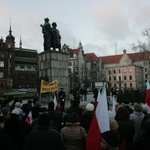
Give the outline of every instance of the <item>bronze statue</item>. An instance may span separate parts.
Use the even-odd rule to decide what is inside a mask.
[[[54,21],[52,24],[53,29],[52,27],[53,36],[52,41],[52,46],[53,50],[56,50],[56,48],[60,49],[58,50],[61,51],[61,41],[60,43],[61,37],[59,33],[59,31],[60,30],[56,29],[57,25]]]
[[[55,49],[58,48],[60,52],[61,50],[61,41],[60,43],[61,37],[59,33],[59,30],[56,29],[57,25],[54,21],[52,24],[53,29],[52,27],[51,29],[51,26],[49,22],[49,19],[47,18],[44,19],[45,21],[44,25],[41,24],[40,26],[42,27],[42,31],[44,40],[44,45],[43,43],[44,47],[44,51],[51,50],[49,49],[53,48],[53,50],[57,50]]]
[[[51,26],[49,22],[49,19],[47,18],[44,19],[45,21],[44,25],[39,25],[42,27],[42,31],[44,40],[44,49],[45,51],[50,50],[51,46],[51,42],[52,36],[53,32],[52,34]]]

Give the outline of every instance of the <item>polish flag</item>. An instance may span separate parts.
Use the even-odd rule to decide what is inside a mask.
[[[58,105],[55,94],[54,95],[54,100],[53,98],[54,106],[54,110],[56,110],[57,105]]]
[[[32,113],[31,110],[25,120],[25,121],[30,127],[32,125],[32,121],[33,121],[32,117]]]
[[[56,110],[60,112],[62,112],[62,111],[58,103],[57,102],[55,94],[54,96],[54,100],[53,98],[54,106],[54,110]]]
[[[95,112],[95,115],[93,117],[90,128],[89,129],[88,134],[86,138],[86,150],[102,150],[101,145],[101,133],[108,131],[110,131],[109,119],[108,112],[107,99],[106,92],[106,88],[104,84],[101,95],[99,90],[98,94],[97,103],[97,104]]]
[[[148,79],[146,84],[147,86],[146,94],[145,103],[147,104],[148,108],[147,114],[148,112],[150,115],[150,84]]]
[[[116,115],[116,110],[118,107],[117,103],[115,99],[115,98],[114,94],[113,97],[112,110],[113,114]]]

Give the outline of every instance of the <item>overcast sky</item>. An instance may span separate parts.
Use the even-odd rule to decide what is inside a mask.
[[[85,53],[94,52],[98,56],[104,56],[109,55],[122,54],[123,49],[125,49],[129,52],[133,52],[131,44],[133,43],[137,43],[138,40],[143,40],[142,31],[146,28],[150,27],[150,0],[0,0],[1,4],[0,13],[0,35],[5,39],[8,34],[10,23],[11,21],[12,33],[15,38],[16,47],[19,47],[20,35],[22,39],[23,48],[33,49],[37,49],[39,53],[43,51],[43,37],[41,28],[39,24],[44,24],[44,18],[48,17],[50,19],[50,23],[55,22],[57,23],[57,28],[61,35],[61,44],[67,44],[71,48],[77,48],[80,41],[82,42],[83,48]]]

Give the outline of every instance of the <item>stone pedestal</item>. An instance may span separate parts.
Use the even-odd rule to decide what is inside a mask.
[[[61,52],[57,51],[45,51],[39,54],[39,75],[40,79],[42,79],[48,82],[51,82],[55,80],[58,80],[58,90],[59,92],[60,88],[64,88],[64,92],[66,93],[66,97],[68,95],[69,91],[69,82],[68,65],[68,53]],[[46,103],[52,100],[52,92],[50,93],[41,94],[41,101]]]

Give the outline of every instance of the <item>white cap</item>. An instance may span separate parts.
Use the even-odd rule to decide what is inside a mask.
[[[88,103],[86,106],[86,110],[89,111],[93,111],[94,109],[94,105],[92,103]]]

